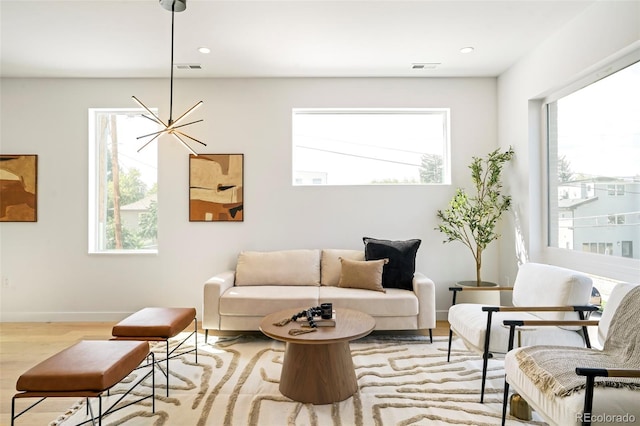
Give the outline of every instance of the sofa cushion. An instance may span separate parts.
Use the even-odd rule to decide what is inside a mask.
[[[355,260],[365,260],[365,256],[364,251],[360,250],[338,249],[323,249],[321,256],[321,285],[337,286],[339,281],[342,268],[340,258]]]
[[[220,299],[220,305],[219,309],[220,315],[247,316],[265,316],[277,311],[299,307],[305,309],[319,305],[318,300],[318,287],[312,286],[234,286],[226,291]]]
[[[376,317],[391,317],[414,316],[418,315],[418,299],[412,291],[390,288],[386,289],[386,293],[361,289],[333,287],[331,286],[323,286],[319,288],[319,298],[318,303],[332,303],[334,308],[345,308],[358,310]]]
[[[358,288],[368,290],[386,292],[382,285],[382,275],[384,265],[388,263],[388,259],[375,260],[369,261],[360,261],[340,258],[342,268],[339,283],[339,287]]]
[[[416,239],[401,241],[382,240],[366,237],[363,238],[365,246],[365,256],[366,260],[375,260],[389,258],[389,263],[384,266],[382,287],[389,288],[399,288],[408,290],[412,290],[413,286],[413,278],[415,271],[415,258],[422,240]]]
[[[268,252],[244,251],[239,254],[236,267],[235,286],[277,285],[288,286],[320,286],[320,250],[285,250]]]

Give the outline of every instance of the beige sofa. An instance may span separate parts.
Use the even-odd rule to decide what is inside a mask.
[[[396,288],[382,288],[379,281],[371,284],[372,276],[379,279],[376,272],[382,273],[382,266],[375,266],[376,261],[366,263],[364,251],[352,250],[323,249],[319,250],[290,250],[266,252],[241,252],[235,269],[220,273],[207,280],[204,285],[204,292],[202,325],[207,337],[209,330],[239,331],[258,330],[260,322],[264,316],[282,309],[315,307],[323,303],[332,302],[334,308],[349,308],[368,313],[376,320],[376,330],[429,330],[429,335],[436,324],[435,307],[435,287],[433,281],[420,273],[413,273],[412,290]]]

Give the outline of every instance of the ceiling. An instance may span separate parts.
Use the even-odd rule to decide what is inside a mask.
[[[295,0],[283,1],[261,0],[188,0],[186,11],[175,14],[175,64],[201,64],[201,69],[175,70],[177,78],[232,77],[359,77],[498,76],[528,52],[595,2],[589,1],[510,0],[506,1],[362,0]],[[0,75],[4,77],[168,77],[170,72],[171,14],[160,6],[157,0],[70,0],[0,0]],[[435,69],[412,70],[412,63],[438,63]],[[473,53],[461,54],[460,49],[469,46],[476,48]],[[203,45],[212,52],[204,55],[196,50]]]

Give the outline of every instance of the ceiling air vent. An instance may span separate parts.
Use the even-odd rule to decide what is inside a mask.
[[[441,64],[439,63],[413,63],[412,65],[412,69],[416,70],[431,69],[435,69]]]
[[[176,69],[185,70],[195,70],[202,69],[202,68],[201,64],[187,64],[181,63],[183,64],[175,64]]]

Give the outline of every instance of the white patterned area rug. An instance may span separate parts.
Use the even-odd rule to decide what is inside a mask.
[[[484,405],[479,403],[482,361],[480,356],[466,350],[458,339],[454,340],[451,362],[447,362],[447,338],[439,337],[431,345],[428,338],[413,336],[371,336],[350,343],[360,390],[352,397],[339,403],[324,405],[301,404],[283,396],[278,389],[285,344],[257,335],[232,338],[210,337],[208,344],[199,341],[197,365],[193,353],[170,360],[170,396],[166,397],[166,380],[162,372],[156,371],[156,411],[152,414],[149,399],[122,409],[104,418],[102,425],[139,425],[143,426],[266,425],[358,426],[415,425],[500,425],[504,376],[501,360],[490,360]],[[87,418],[83,400],[51,425],[75,425]],[[111,396],[103,398],[103,407],[128,388],[124,382],[112,389]],[[131,399],[148,394],[152,382],[148,379],[136,388]],[[544,424],[540,422],[525,422],[509,417],[507,425]],[[146,370],[135,370],[125,382],[135,382]],[[160,353],[164,352],[165,345],[156,347]],[[94,410],[97,414],[97,403],[92,401]]]

